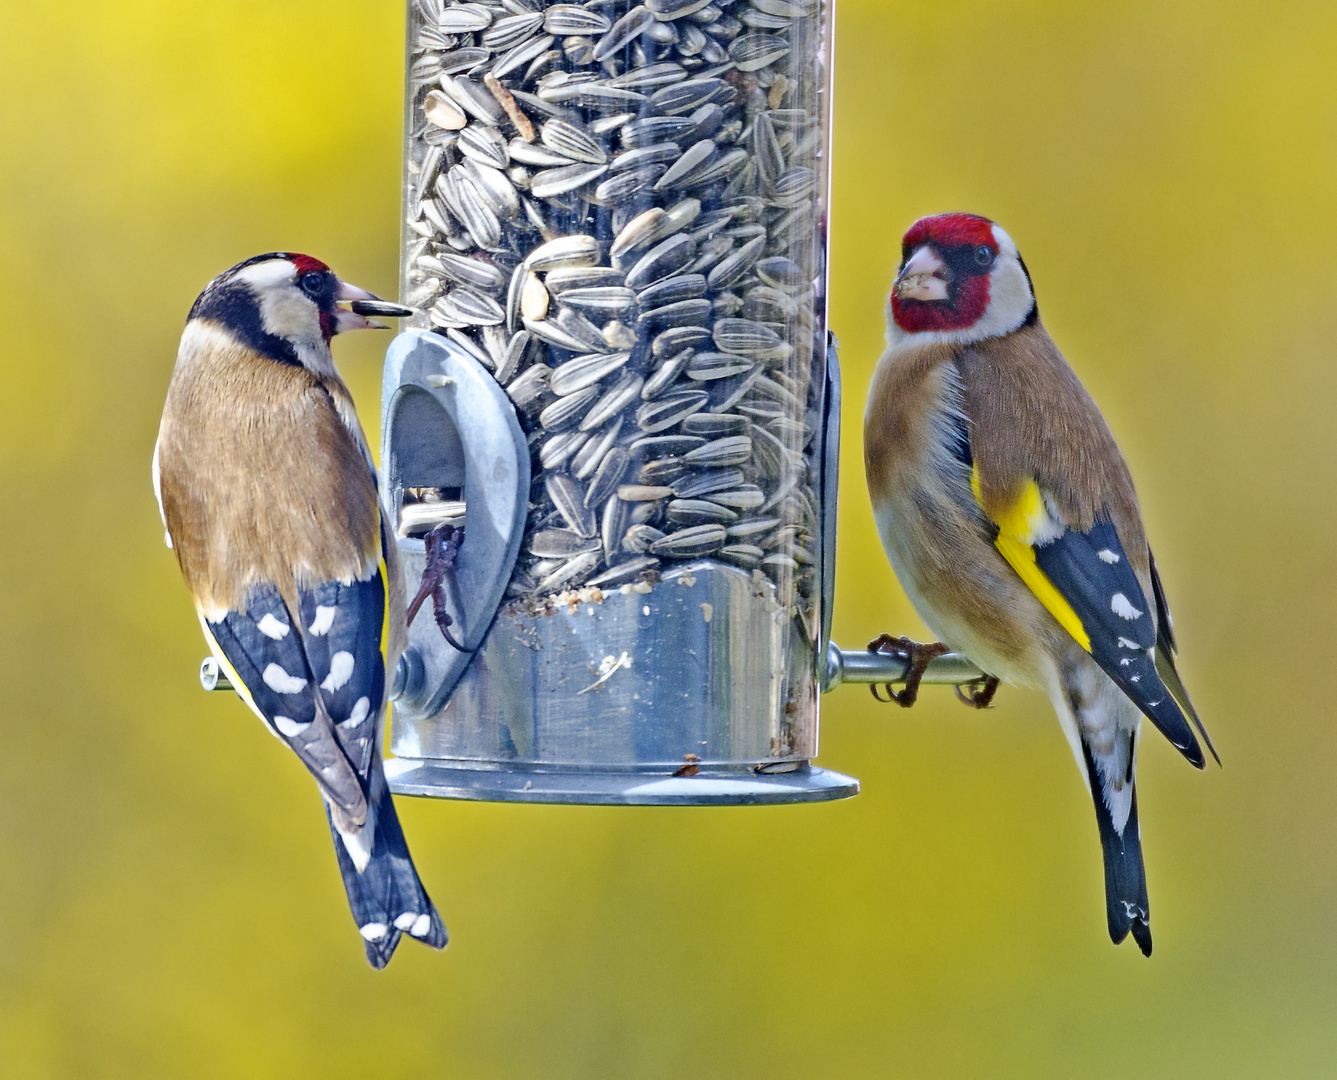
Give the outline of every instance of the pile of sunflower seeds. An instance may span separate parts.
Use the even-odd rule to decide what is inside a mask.
[[[586,586],[609,588],[648,579],[673,562],[710,558],[751,570],[758,582],[771,581],[779,601],[811,620],[818,520],[813,453],[824,344],[824,131],[828,49],[820,0],[596,0],[581,5],[525,0],[459,3],[413,0],[410,10],[410,137],[407,157],[404,297],[424,313],[415,323],[446,335],[489,368],[513,400],[534,449],[532,509],[510,595],[533,598]]]

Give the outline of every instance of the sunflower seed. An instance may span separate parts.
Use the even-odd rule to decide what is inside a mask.
[[[597,61],[602,61],[626,46],[655,22],[655,15],[644,6],[637,6],[632,8],[616,22],[595,46],[593,58]]]
[[[730,538],[745,540],[765,535],[780,526],[780,519],[771,517],[750,519],[728,526],[728,534]],[[760,548],[757,554],[760,558]]]
[[[599,243],[594,237],[579,234],[559,237],[541,245],[530,253],[524,261],[530,270],[540,273],[573,267],[592,267],[598,264],[600,252]]]
[[[725,526],[717,524],[706,524],[683,529],[669,534],[652,544],[650,550],[655,555],[684,558],[707,554],[723,546],[726,538]]]
[[[780,290],[791,291],[801,288],[807,284],[807,277],[797,263],[785,257],[775,256],[758,260],[755,266],[756,273],[768,285]]]
[[[614,494],[605,501],[600,523],[600,533],[606,563],[610,562],[615,555],[621,550],[622,540],[631,515],[631,506]]]
[[[531,181],[531,191],[534,196],[541,198],[547,198],[573,191],[598,178],[607,170],[607,166],[587,163],[580,163],[575,165],[543,170],[535,173]]]
[[[710,437],[719,437],[748,434],[752,424],[747,417],[735,414],[722,414],[700,413],[687,417],[682,423],[682,430],[689,434]]]
[[[687,366],[686,374],[688,378],[697,381],[710,381],[727,378],[745,373],[753,369],[755,365],[751,359],[727,353],[715,352],[702,352],[693,357]]]
[[[697,170],[716,154],[716,145],[711,139],[704,139],[697,142],[681,155],[678,159],[663,175],[655,185],[655,190],[663,190],[682,185],[691,174]]]
[[[686,79],[688,72],[681,64],[673,62],[660,62],[629,70],[623,74],[609,80],[607,85],[621,89],[643,89],[668,85]]]
[[[792,353],[792,346],[782,340],[774,331],[763,325],[746,319],[724,318],[716,320],[713,331],[713,341],[723,351],[758,360],[782,359]]]
[[[694,349],[686,348],[673,356],[663,361],[642,387],[641,394],[643,400],[650,401],[662,395],[677,380],[694,354]]]
[[[594,385],[608,375],[622,368],[630,358],[630,352],[611,353],[586,353],[559,364],[553,371],[550,381],[551,388],[556,395],[564,396]]]
[[[615,172],[636,170],[649,165],[667,164],[676,160],[682,153],[677,143],[665,142],[624,151],[614,156],[610,162],[610,169]]]
[[[459,167],[465,177],[472,181],[480,197],[500,220],[508,220],[516,216],[520,209],[519,197],[511,181],[498,168],[482,163],[474,158],[466,158]]]
[[[635,554],[643,554],[649,551],[652,544],[663,538],[665,534],[660,530],[647,524],[635,524],[626,530],[620,541],[621,550]]]
[[[556,469],[563,464],[589,440],[588,433],[577,431],[565,431],[551,436],[542,445],[540,452],[540,463],[544,469]]]
[[[604,499],[615,494],[630,463],[630,458],[625,450],[614,448],[605,455],[591,482],[584,501],[585,507],[591,509],[601,505]]]
[[[495,265],[480,258],[468,257],[446,252],[442,252],[434,256],[423,255],[419,260],[419,264],[456,283],[492,292],[498,292],[506,283],[505,277]]]
[[[543,145],[557,153],[580,162],[603,164],[608,160],[607,154],[597,139],[577,125],[558,119],[550,119],[543,124],[540,136]]]
[[[599,206],[616,206],[634,198],[644,191],[648,191],[663,174],[665,170],[662,164],[628,172],[620,172],[602,182],[596,187],[590,200]]]
[[[576,422],[599,396],[598,387],[591,386],[566,396],[561,397],[543,409],[539,415],[539,423],[545,430],[558,431]]]
[[[461,153],[495,169],[503,169],[509,165],[509,157],[505,141],[499,132],[495,128],[483,125],[472,124],[461,131],[457,145]]]
[[[650,106],[661,116],[674,116],[693,111],[710,100],[717,93],[728,85],[723,80],[711,78],[690,80],[673,84],[656,91],[650,98]],[[692,123],[693,130],[696,124]]]
[[[715,502],[733,509],[745,510],[756,509],[764,503],[765,495],[761,488],[755,485],[743,485],[738,488],[725,491],[716,492],[711,494],[711,501]]]
[[[643,310],[688,299],[695,299],[704,296],[706,289],[706,279],[700,274],[680,274],[663,280],[634,294],[635,301]]]
[[[625,150],[630,150],[666,142],[677,143],[695,133],[696,125],[691,119],[684,117],[652,116],[634,120],[624,125],[620,130],[621,144]]]
[[[598,316],[623,313],[633,307],[637,301],[637,295],[633,290],[620,286],[588,287],[566,289],[558,294],[562,303],[568,305],[585,314]]]
[[[504,320],[505,314],[499,304],[492,298],[467,286],[457,286],[436,305],[451,317],[462,323],[473,325],[499,324]]]
[[[753,545],[735,544],[727,544],[715,553],[718,558],[746,569],[752,569],[759,566],[763,555],[762,549]]]
[[[620,485],[617,491],[617,497],[624,502],[633,502],[656,501],[673,496],[672,488],[660,486],[632,485]]]
[[[441,74],[452,74],[467,71],[487,61],[491,54],[490,50],[472,47],[454,49],[439,56],[439,69]]]
[[[657,18],[666,21],[677,20],[705,8],[711,0],[646,0],[646,6],[655,14]]]
[[[694,348],[710,340],[710,329],[698,326],[681,326],[668,329],[657,335],[650,344],[653,357],[660,358],[673,354],[684,348],[690,347]]]
[[[558,472],[549,472],[544,479],[546,491],[558,511],[573,531],[583,538],[594,538],[597,534],[595,515],[584,505],[585,493],[583,486],[571,476]]]
[[[737,520],[738,516],[734,511],[708,500],[690,499],[674,499],[666,505],[666,518],[674,524],[689,526],[708,524],[726,524]]]
[[[561,299],[566,292],[576,289],[621,286],[624,279],[623,272],[613,268],[593,265],[587,266],[563,266],[547,272],[545,276],[545,284],[551,294]]]
[[[690,475],[672,483],[673,493],[680,498],[693,498],[709,495],[715,492],[733,489],[743,482],[743,472],[736,468],[716,468],[714,469],[701,469]]]
[[[595,433],[572,459],[571,472],[579,480],[587,480],[599,467],[619,434],[623,420],[619,418],[608,426],[602,433]]]
[[[513,139],[508,146],[508,153],[515,160],[530,165],[544,167],[558,167],[576,164],[574,160],[544,146],[527,142],[521,139]]]
[[[642,459],[653,459],[663,456],[671,457],[680,456],[704,444],[705,440],[696,436],[666,435],[645,437],[637,439],[630,444],[628,451]]]
[[[504,17],[495,21],[482,34],[480,41],[481,46],[500,52],[511,49],[527,40],[541,28],[544,22],[544,15],[537,13],[528,13]]]
[[[752,454],[752,441],[746,434],[719,438],[687,453],[683,459],[686,464],[697,466],[722,466],[739,465],[748,461]]]
[[[788,40],[782,36],[762,33],[748,33],[737,38],[730,44],[728,53],[741,72],[754,72],[773,63],[789,53],[790,47]]]
[[[464,75],[443,75],[440,80],[441,87],[454,103],[466,112],[490,124],[500,124],[505,113],[497,102],[487,90]]]
[[[534,364],[525,370],[506,386],[506,391],[516,407],[523,410],[535,404],[547,391],[547,382],[552,370],[543,364]]]
[[[601,331],[592,323],[573,308],[561,308],[554,321],[560,330],[582,345],[581,352],[611,352]]]
[[[626,281],[627,287],[638,290],[681,270],[695,258],[696,244],[688,235],[676,234],[659,243],[646,252],[627,274]]]
[[[436,29],[446,34],[465,34],[486,29],[493,21],[492,10],[478,3],[464,3],[448,5],[435,19]]]
[[[773,200],[776,205],[783,207],[797,207],[811,199],[816,193],[817,179],[815,171],[803,166],[797,166],[786,170],[775,180]]]
[[[530,553],[541,558],[565,558],[599,549],[601,545],[598,539],[585,538],[570,529],[547,529],[535,533],[530,539],[527,546]]]
[[[642,377],[634,372],[624,372],[618,381],[599,400],[582,420],[580,426],[581,430],[593,430],[609,420],[638,397],[644,381]]]
[[[503,385],[509,383],[520,369],[525,354],[532,339],[527,331],[521,330],[512,335],[507,346],[504,356],[499,360],[495,374],[497,381]]]
[[[539,582],[536,587],[536,592],[541,593],[555,591],[559,586],[579,583],[599,566],[600,556],[598,552],[589,552],[575,556],[569,560],[560,568]]]
[[[556,35],[599,35],[608,31],[612,23],[602,14],[574,4],[556,4],[547,8],[544,15],[543,26],[548,33]]]
[[[708,276],[708,285],[711,290],[726,289],[743,278],[760,255],[765,245],[765,239],[760,237],[750,241],[719,262]]]
[[[520,293],[520,311],[522,319],[532,321],[542,320],[548,314],[549,304],[549,294],[533,271],[526,271],[523,276]]]
[[[433,90],[428,93],[424,101],[424,114],[429,122],[442,129],[457,130],[464,128],[468,121],[462,109],[441,90]]]
[[[532,335],[550,345],[576,353],[584,353],[589,351],[588,345],[565,331],[552,319],[536,320],[523,319],[522,326]]]
[[[652,571],[660,565],[660,560],[653,557],[641,557],[622,562],[587,582],[588,586],[605,589],[633,582],[648,571]]]

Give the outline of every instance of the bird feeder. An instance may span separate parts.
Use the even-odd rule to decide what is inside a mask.
[[[390,785],[396,793],[486,800],[675,805],[820,801],[855,795],[855,779],[817,767],[819,695],[841,682],[894,682],[906,673],[905,658],[841,650],[831,642],[841,379],[826,321],[832,17],[830,0],[598,0],[582,5],[503,0],[499,5],[410,0],[408,18],[402,298],[420,313],[389,347],[382,393],[382,495],[403,559],[407,595],[423,592],[392,690]],[[964,682],[981,674],[958,656],[932,663],[924,681]]]

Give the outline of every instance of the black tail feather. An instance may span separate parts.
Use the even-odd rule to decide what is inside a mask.
[[[404,933],[434,948],[443,948],[448,940],[446,929],[421,883],[411,858],[377,754],[372,764],[372,781],[367,803],[376,816],[371,854],[364,869],[359,873],[332,819],[330,823],[340,869],[354,921],[363,935],[368,962],[378,970],[388,963]]]
[[[1092,792],[1103,851],[1108,925],[1111,940],[1118,945],[1131,933],[1145,957],[1151,955],[1152,943],[1149,921],[1149,906],[1135,790],[1131,794],[1131,809],[1122,834],[1116,831],[1108,808],[1103,797],[1104,780],[1095,764],[1088,747],[1083,742],[1083,753]],[[1132,783],[1131,769],[1127,782]]]

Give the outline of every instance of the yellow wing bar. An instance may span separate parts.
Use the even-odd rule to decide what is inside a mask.
[[[1007,509],[996,517],[985,511],[998,528],[995,546],[1030,590],[1059,623],[1087,652],[1091,651],[1090,637],[1073,607],[1037,564],[1034,545],[1049,517],[1037,484],[1033,479],[1027,481],[1020,493]],[[971,487],[977,502],[984,509],[978,465],[972,468]]]

